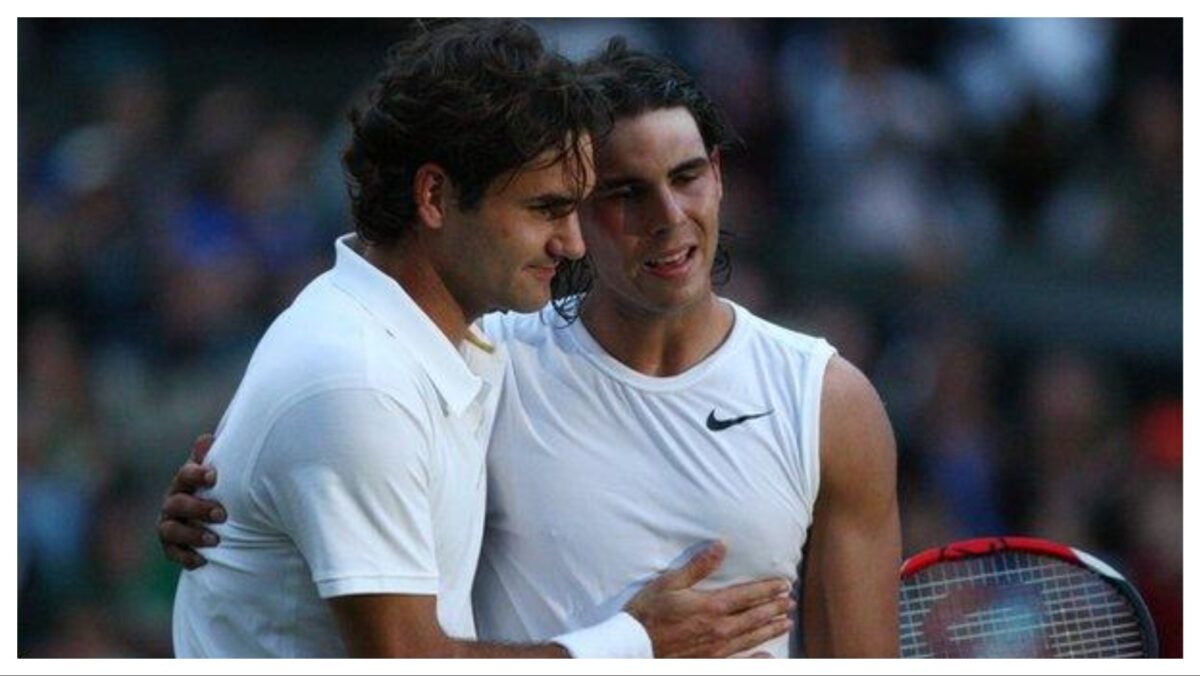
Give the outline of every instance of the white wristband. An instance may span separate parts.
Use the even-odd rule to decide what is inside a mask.
[[[649,635],[641,624],[626,612],[621,612],[599,624],[555,637],[552,641],[564,647],[573,658],[653,658],[653,648]]]

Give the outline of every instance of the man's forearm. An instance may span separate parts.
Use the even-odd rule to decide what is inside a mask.
[[[451,657],[458,658],[496,658],[519,659],[554,658],[567,658],[572,657],[563,646],[554,643],[536,644],[510,644],[490,642],[458,641],[454,639],[451,643]]]
[[[644,628],[628,613],[620,613],[599,624],[554,637],[547,642],[526,644],[470,641],[447,636],[442,630],[436,617],[436,597],[429,595],[351,595],[329,599],[349,656],[375,658],[588,658],[653,657],[653,645]]]
[[[552,658],[563,657],[586,658],[650,658],[654,656],[653,644],[644,627],[628,612],[621,612],[600,623],[554,637],[550,643],[521,645],[484,642],[463,642],[457,650],[465,649],[468,654],[460,655],[466,657],[507,657]]]
[[[499,658],[521,659],[526,658],[570,658],[570,653],[562,646],[554,643],[534,644],[512,644],[452,639],[439,632],[437,636],[424,636],[423,640],[402,642],[395,640],[382,641],[346,640],[348,656],[355,658],[470,658],[476,659]]]

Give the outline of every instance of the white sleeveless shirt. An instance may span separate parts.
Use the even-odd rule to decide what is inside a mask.
[[[681,375],[663,378],[640,375],[605,352],[579,321],[567,327],[547,310],[541,315],[489,315],[480,324],[490,340],[504,345],[510,357],[488,456],[488,510],[484,542],[474,593],[480,639],[512,641],[542,640],[599,622],[617,612],[646,582],[665,569],[683,564],[703,544],[719,537],[729,545],[725,564],[700,586],[723,586],[774,575],[795,582],[818,490],[820,397],[826,364],[835,351],[827,342],[773,325],[730,302],[736,312],[732,333],[713,354]],[[786,635],[762,646],[779,658],[789,655]]]

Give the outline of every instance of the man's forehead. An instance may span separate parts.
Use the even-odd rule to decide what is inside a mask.
[[[594,177],[591,153],[586,151],[581,155],[568,153],[545,157],[543,161],[535,162],[515,170],[504,180],[497,182],[496,186],[506,192],[513,192],[521,194],[550,193],[574,194],[581,184],[589,184]]]
[[[707,155],[702,135],[693,114],[684,106],[652,110],[616,119],[612,130],[599,150],[597,157],[597,169],[601,175],[635,164],[669,165]]]

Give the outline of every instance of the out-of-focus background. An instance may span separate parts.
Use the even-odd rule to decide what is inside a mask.
[[[733,120],[746,144],[726,157],[724,225],[737,233],[733,281],[722,292],[778,323],[829,338],[880,389],[899,438],[905,554],[960,537],[1023,533],[1062,541],[1105,557],[1134,580],[1151,607],[1167,657],[1182,651],[1182,20],[547,20],[535,22],[551,43],[572,57],[584,56],[612,33],[674,59],[695,74]],[[23,656],[169,656],[171,603],[178,569],[160,556],[155,528],[161,494],[197,434],[214,428],[262,331],[305,282],[332,263],[332,238],[350,228],[338,158],[347,130],[344,114],[404,27],[404,21],[20,20],[19,25],[19,654]]]

